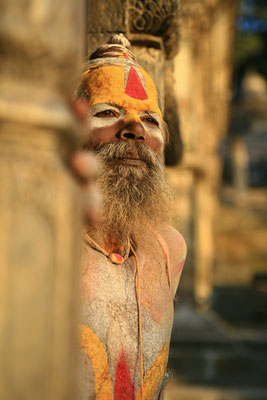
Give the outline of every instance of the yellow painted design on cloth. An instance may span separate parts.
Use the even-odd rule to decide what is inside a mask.
[[[96,68],[93,68],[85,72],[82,79],[85,83],[86,88],[89,99],[91,105],[99,103],[109,103],[116,104],[124,108],[127,112],[134,109],[138,112],[143,111],[148,111],[157,112],[162,119],[162,115],[158,105],[158,94],[154,83],[145,70],[139,66],[134,67],[143,75],[145,83],[145,87],[148,98],[143,100],[133,98],[124,93],[125,89],[124,70],[123,65],[107,65]]]
[[[169,350],[169,342],[166,342],[162,347],[154,363],[145,375],[143,383],[143,393],[139,390],[136,400],[153,400],[163,377],[166,367],[168,358]]]
[[[95,384],[96,400],[113,400],[111,377],[110,377],[108,361],[105,349],[99,338],[95,334],[90,328],[84,325],[80,325],[80,344],[83,350],[90,359],[93,367],[95,378]]]

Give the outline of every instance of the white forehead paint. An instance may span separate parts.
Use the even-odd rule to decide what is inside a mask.
[[[91,106],[90,113],[88,119],[88,128],[90,132],[95,129],[105,128],[112,127],[116,123],[124,119],[128,112],[121,107],[113,104],[107,103],[98,103]],[[161,120],[159,115],[155,112],[151,111],[141,111],[138,113],[139,121],[145,130],[149,132],[153,136],[163,140]],[[117,115],[104,116],[96,115],[106,111],[113,111]],[[156,124],[146,121],[146,118],[152,118],[158,123]]]
[[[110,127],[116,123],[124,118],[125,112],[121,108],[116,106],[109,103],[100,103],[93,105],[90,110],[90,113],[88,119],[88,127],[90,132],[93,129],[108,127]],[[113,111],[117,114],[113,116],[112,115],[108,116],[97,116],[98,113],[104,112],[105,111]]]

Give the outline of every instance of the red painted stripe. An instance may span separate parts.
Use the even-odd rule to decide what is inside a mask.
[[[125,359],[124,353],[122,352],[121,352],[118,363],[116,369],[116,374],[114,390],[114,400],[135,400],[135,394],[134,387],[127,365]]]

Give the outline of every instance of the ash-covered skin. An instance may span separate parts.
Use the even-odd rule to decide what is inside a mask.
[[[135,388],[135,399],[140,391],[140,363],[138,325],[138,313],[136,295],[136,267],[133,255],[122,265],[116,265],[109,263],[105,256],[86,246],[86,237],[82,267],[82,315],[81,324],[90,327],[99,339],[107,355],[108,363],[108,378],[114,391],[116,379],[116,369],[121,352],[123,351],[130,376]],[[143,400],[156,399],[164,379],[167,361],[169,343],[173,319],[173,295],[178,284],[179,276],[173,277],[171,289],[170,289],[166,272],[166,260],[162,250],[154,234],[150,230],[150,245],[138,245],[137,254],[140,264],[141,294],[142,330],[144,365],[144,387]],[[83,371],[81,379],[81,388],[82,399],[102,399],[103,393],[100,388],[97,396],[95,385],[87,379],[92,374],[92,367],[90,359],[85,352],[82,352]],[[175,243],[176,250],[172,249],[172,257],[176,251],[177,264],[181,262],[185,256],[184,241],[178,234],[175,238]],[[164,345],[167,346],[155,371],[153,371],[153,367]],[[165,226],[162,231],[169,232],[169,227]],[[101,363],[101,352],[98,352]]]

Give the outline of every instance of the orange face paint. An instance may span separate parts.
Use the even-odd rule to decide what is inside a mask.
[[[158,104],[158,94],[154,83],[148,74],[140,66],[111,65],[107,65],[95,68],[92,68],[84,73],[83,78],[89,99],[90,105],[101,103],[109,103],[116,104],[124,109],[128,113],[134,114],[138,119],[138,113],[141,111],[145,111],[156,112],[162,120],[162,114]]]

